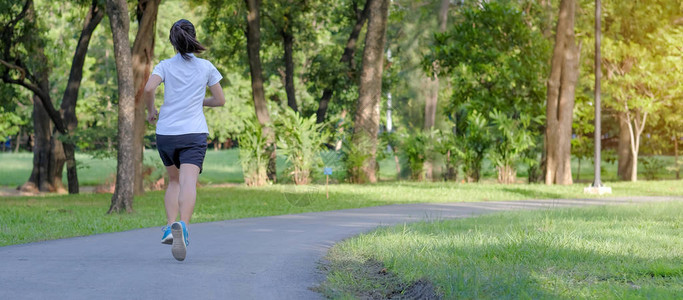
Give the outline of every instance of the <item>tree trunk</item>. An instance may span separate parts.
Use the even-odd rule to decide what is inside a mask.
[[[439,88],[439,79],[435,74],[430,81],[428,78],[427,90],[429,90],[428,94],[425,100],[425,117],[424,130],[428,132],[434,127],[437,107]],[[433,175],[434,163],[431,158],[427,157],[423,163],[423,167],[425,175],[425,179],[429,181],[433,180]]]
[[[133,211],[134,183],[132,174],[134,173],[133,152],[140,149],[133,149],[133,127],[135,112],[135,96],[133,79],[132,60],[129,39],[129,18],[126,0],[106,0],[106,6],[110,21],[112,32],[118,82],[119,97],[118,112],[118,139],[117,172],[115,191],[112,197],[108,213]]]
[[[145,106],[143,98],[143,94],[144,86],[149,78],[153,62],[155,38],[155,27],[160,0],[139,0],[136,13],[138,22],[138,29],[132,50],[133,75],[135,95],[135,105],[133,143],[134,183],[134,195],[141,195],[145,192],[143,183],[144,177],[143,173],[144,149],[144,138],[147,126],[146,123]]]
[[[516,172],[514,168],[512,166],[508,165],[503,165],[505,166],[498,166],[496,167],[498,174],[498,182],[504,184],[512,184],[515,182],[516,178]]]
[[[78,98],[78,92],[83,75],[83,67],[88,48],[89,42],[93,32],[103,18],[105,12],[98,5],[98,1],[93,0],[84,22],[83,27],[73,58],[68,82],[62,100],[60,110],[67,129],[70,135],[77,127],[78,123],[76,113],[76,105]],[[68,189],[70,194],[78,193],[79,189],[74,145],[70,143],[64,143],[64,150],[67,166]]]
[[[546,39],[550,39],[552,37],[552,33],[553,13],[553,5],[552,0],[541,0],[541,5],[543,12],[544,10],[545,15],[544,19],[542,23],[542,29],[541,31],[543,35]]]
[[[362,11],[357,8],[357,2],[354,1],[354,7],[356,14],[356,22],[351,32],[343,54],[340,60],[340,62],[349,64],[350,69],[355,69],[354,59],[356,44],[361,31],[367,19],[369,7],[371,0],[366,1]],[[324,122],[329,103],[334,93],[332,88],[326,88],[319,103],[319,107],[316,113],[316,122],[320,123]]]
[[[396,179],[397,181],[400,180],[401,173],[400,162],[398,155],[398,152],[396,147],[392,147],[392,150],[395,164],[396,172]]]
[[[576,182],[579,182],[580,181],[580,177],[581,161],[581,157],[578,157],[577,169],[577,173]]]
[[[433,76],[429,85],[430,92],[425,102],[425,119],[424,128],[429,131],[435,124],[435,120],[438,101],[439,85],[439,79],[435,72]],[[447,23],[448,11],[450,3],[450,0],[441,0],[441,1],[438,13],[439,19],[439,32],[442,33],[446,31],[447,27]]]
[[[646,111],[643,115],[642,121],[640,121],[640,112],[636,109],[635,114],[632,118],[628,106],[625,102],[625,107],[626,121],[629,129],[631,144],[630,142],[632,158],[632,170],[630,179],[633,183],[637,181],[637,167],[640,139],[646,123],[648,113]]]
[[[551,65],[551,71],[548,85],[546,141],[547,158],[545,183],[549,185],[554,184],[572,184],[571,167],[571,142],[572,124],[575,88],[578,77],[579,47],[575,44],[574,33],[575,0],[562,0],[560,5],[555,44]]]
[[[435,72],[429,85],[430,92],[425,100],[425,118],[424,129],[429,131],[434,127],[438,102],[439,86],[439,79]],[[439,19],[439,32],[442,33],[446,31],[447,27],[447,20],[450,0],[441,0],[441,1],[438,13]],[[428,180],[433,180],[433,175],[434,163],[431,158],[427,158],[424,163],[425,177]]]
[[[31,174],[27,182],[22,185],[20,190],[27,192],[31,192],[48,191],[52,190],[51,179],[48,179],[48,169],[50,165],[50,141],[51,125],[49,119],[41,101],[39,100],[37,95],[33,95],[33,110],[32,115],[34,131],[33,160],[33,166]]]
[[[678,138],[677,134],[674,134],[674,153],[675,159],[674,164],[676,168],[676,178],[677,180],[680,179],[680,168],[678,154]]]
[[[56,139],[57,135],[55,131],[56,126],[52,126],[49,110],[44,103],[49,103],[51,110],[56,112],[47,92],[42,96],[33,96],[34,108],[34,113],[33,117],[35,138],[34,157],[34,171],[37,167],[37,172],[33,172],[27,183],[21,190],[32,191],[32,188],[37,186],[39,191],[44,192],[63,192],[64,188],[62,182],[62,174],[64,162],[64,155],[62,142]],[[38,81],[38,86],[41,91],[49,91],[49,85],[48,72],[40,71],[35,74]],[[34,56],[41,62],[46,63],[47,59],[44,55],[43,49],[40,47]],[[58,122],[63,121],[59,117]],[[34,173],[38,177],[33,177]]]
[[[250,70],[252,89],[252,95],[257,118],[262,127],[263,133],[267,140],[266,142],[269,159],[267,173],[268,179],[275,183],[276,179],[276,156],[275,133],[272,127],[265,98],[265,93],[263,83],[262,67],[260,57],[260,17],[259,13],[261,0],[245,0],[248,9],[246,37],[247,39],[247,52],[250,66]]]
[[[15,141],[14,149],[14,153],[18,153],[20,148],[20,139],[23,134],[23,128],[20,128],[20,130]]]
[[[285,72],[285,88],[287,96],[288,105],[293,111],[298,112],[298,108],[296,98],[294,83],[294,73],[293,52],[293,48],[294,38],[289,23],[287,23],[281,33],[283,40],[284,50]],[[288,20],[292,19],[287,13],[284,17]]]
[[[366,181],[373,183],[377,182],[376,167],[377,136],[379,127],[380,115],[380,102],[381,96],[384,46],[386,38],[386,27],[388,12],[389,0],[368,0],[369,6],[368,26],[363,55],[363,62],[359,88],[359,97],[356,109],[353,140],[356,145],[361,145],[365,139],[369,143],[367,151],[369,155],[362,167],[361,173],[366,178],[358,178],[358,182]]]
[[[11,57],[9,51],[3,52],[2,64],[10,68],[16,69],[23,74],[20,79],[12,79],[8,73],[3,74],[2,79],[5,83],[21,85],[34,93],[33,100],[34,104],[33,117],[35,137],[33,150],[34,154],[34,163],[32,172],[28,180],[20,189],[33,192],[42,191],[62,191],[62,173],[64,161],[64,154],[61,142],[52,136],[54,129],[63,134],[67,133],[62,117],[53,105],[50,95],[49,75],[47,69],[47,61],[42,44],[27,49],[32,55],[33,64],[38,67],[33,75],[23,65],[21,58]],[[22,19],[27,23],[32,24],[36,22],[36,16],[33,2],[29,0],[23,6],[22,11],[3,31],[3,37],[11,39],[14,26]],[[54,128],[50,123],[52,119]]]
[[[618,175],[619,179],[626,181],[631,179],[631,175],[633,171],[632,166],[632,161],[633,159],[630,146],[631,142],[630,134],[626,116],[625,112],[618,112],[619,128],[618,147],[617,151],[618,157]]]

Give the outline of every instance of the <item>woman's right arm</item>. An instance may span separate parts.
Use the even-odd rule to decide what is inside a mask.
[[[155,91],[162,81],[162,78],[158,75],[152,74],[149,78],[144,88],[143,100],[144,100],[147,107],[148,114],[147,117],[147,121],[150,123],[155,124],[157,120],[158,114],[156,108],[154,104],[155,96]]]

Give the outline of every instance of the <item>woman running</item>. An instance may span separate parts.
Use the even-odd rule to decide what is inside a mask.
[[[215,107],[224,105],[225,101],[220,81],[222,76],[211,62],[195,57],[194,53],[200,53],[206,49],[197,41],[194,25],[187,20],[181,19],[173,24],[170,30],[170,41],[177,53],[172,58],[161,61],[154,69],[144,88],[144,98],[148,111],[147,120],[152,124],[156,123],[156,138],[158,151],[167,171],[169,180],[164,199],[167,221],[167,225],[163,229],[162,244],[172,244],[172,256],[180,262],[186,258],[186,248],[189,243],[187,227],[190,221],[196,201],[196,187],[198,176],[201,172],[207,146],[208,129],[203,111],[203,106]],[[156,88],[164,82],[164,101],[158,113],[154,104]],[[213,97],[205,98],[207,85]],[[176,221],[179,214],[181,221]]]

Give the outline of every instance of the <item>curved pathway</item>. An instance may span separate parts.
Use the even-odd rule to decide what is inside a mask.
[[[526,201],[395,205],[378,207],[234,220],[191,225],[188,257],[183,263],[172,259],[169,246],[160,244],[160,228],[152,228],[4,247],[0,247],[0,299],[270,299],[317,299],[323,297],[309,289],[324,280],[324,275],[318,269],[318,263],[331,245],[343,239],[380,226],[412,221],[468,217],[492,212],[522,209],[542,209],[570,206],[617,204],[640,202],[682,200],[676,197],[633,197],[635,198],[578,200],[540,200]]]

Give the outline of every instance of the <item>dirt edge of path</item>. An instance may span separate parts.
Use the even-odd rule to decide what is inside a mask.
[[[326,297],[331,298],[337,298],[341,296],[352,296],[359,299],[431,299],[442,299],[443,297],[438,292],[432,282],[427,279],[423,278],[413,282],[403,282],[397,275],[386,268],[383,263],[373,258],[369,258],[363,262],[351,259],[338,258],[334,258],[330,261],[329,255],[326,259],[320,262],[320,268],[326,279],[330,276],[334,276],[335,272],[348,271],[354,277],[349,279],[358,284],[347,285],[348,289],[342,289],[326,280],[318,286],[311,288],[312,290],[320,293]]]

